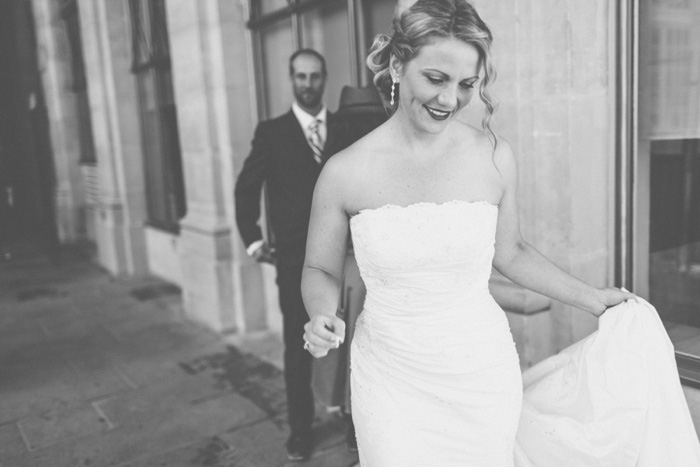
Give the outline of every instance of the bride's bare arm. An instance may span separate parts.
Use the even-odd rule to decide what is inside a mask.
[[[608,306],[613,306],[629,298],[634,298],[634,295],[612,288],[597,289],[565,272],[549,260],[522,238],[519,225],[516,191],[517,185],[517,165],[509,144],[505,141],[499,141],[494,159],[504,183],[504,190],[499,209],[494,265],[499,272],[514,282],[524,287],[586,311],[596,316],[600,316]]]
[[[313,199],[306,251],[306,257],[302,275],[302,297],[311,320],[305,327],[305,340],[310,342],[309,351],[316,357],[324,356],[332,348],[336,347],[344,338],[344,321],[336,317],[335,312],[338,304],[346,251],[349,226],[343,200],[343,184],[341,156],[334,156],[325,166],[316,184]]]

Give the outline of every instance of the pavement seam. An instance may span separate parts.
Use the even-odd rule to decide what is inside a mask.
[[[49,330],[45,324],[41,319],[39,319],[34,321],[35,323],[41,330],[47,338],[51,338],[52,336],[51,332]]]
[[[224,431],[224,433],[235,433],[239,431],[253,427],[266,421],[272,421],[272,417],[267,416],[258,420],[252,421],[242,425],[236,426]]]
[[[22,414],[18,417],[0,422],[0,427],[12,424],[18,424],[18,428],[23,420],[33,417],[32,416],[40,417],[54,413],[59,412],[76,409],[84,405],[89,405],[95,403],[99,403],[113,398],[120,395],[128,393],[135,389],[140,389],[137,387],[135,388],[121,388],[109,393],[97,395],[83,400],[83,399],[71,402],[59,408],[53,408],[43,411],[29,412]]]
[[[325,447],[325,448],[320,450],[316,449],[312,452],[311,459],[315,458],[320,457],[340,446],[346,442],[341,440],[342,441],[339,441],[334,444],[330,444]]]
[[[135,382],[131,380],[126,373],[126,372],[121,369],[120,365],[116,364],[111,364],[112,369],[116,372],[119,377],[133,390],[135,390],[139,388],[139,387]]]
[[[138,389],[138,386],[132,381],[114,364],[108,364],[108,368],[112,369],[123,381],[132,390]],[[83,371],[75,365],[75,364],[65,353],[61,353],[60,357],[76,374],[78,378],[82,377]],[[105,397],[110,397],[114,394],[125,392],[123,389],[117,389],[116,391],[93,397],[86,400],[89,402],[97,401]]]
[[[108,427],[107,431],[112,430],[115,426],[97,404],[103,400],[95,398],[91,401],[87,401],[82,404],[70,405],[59,409],[55,409],[42,413],[33,413],[18,419],[15,423],[22,438],[26,446],[28,452],[34,452],[51,447],[66,441],[71,441],[90,436],[90,434],[82,434],[66,438],[60,440],[46,445],[32,446],[29,438],[22,428],[22,421],[28,420],[34,417],[41,418],[45,418],[45,416],[56,415],[89,406],[93,408],[99,417],[103,418]]]
[[[245,397],[234,389],[230,389],[212,394],[199,398],[189,401],[191,405],[196,405],[204,403],[208,401],[217,399],[232,394],[236,394],[242,397],[249,401],[249,399]]]
[[[218,433],[213,435],[199,438],[194,441],[175,446],[168,449],[140,456],[122,463],[111,466],[114,467],[128,467],[132,466],[140,461],[146,460],[158,456],[176,451],[183,448],[196,445],[202,441],[218,437]],[[240,426],[225,431],[222,433],[233,433],[241,430],[250,428],[269,420],[269,417],[265,417],[258,420],[250,422]],[[222,440],[221,441],[230,449],[231,447],[229,444]]]
[[[116,425],[112,422],[106,414],[98,404],[98,401],[95,401],[90,404],[95,410],[101,418],[103,418],[108,427],[108,430],[114,429]]]
[[[21,424],[18,422],[21,420],[17,420],[15,423],[22,439],[24,442],[28,452],[30,452],[34,450],[31,448],[31,444],[28,438],[28,437],[22,428]]]

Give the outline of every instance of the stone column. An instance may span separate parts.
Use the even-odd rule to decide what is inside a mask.
[[[167,3],[167,10],[174,84],[187,198],[187,214],[181,221],[179,251],[183,274],[183,293],[186,312],[189,317],[219,331],[249,331],[265,327],[265,304],[260,266],[252,262],[244,252],[235,227],[233,190],[236,170],[248,152],[255,114],[247,33],[244,8],[247,2],[223,0],[196,2],[189,0],[172,0]]]
[[[35,24],[39,62],[48,115],[56,183],[55,192],[55,202],[57,229],[59,238],[62,243],[72,243],[85,238],[85,205],[82,177],[79,164],[80,156],[80,138],[75,94],[71,90],[71,63],[70,50],[64,24],[59,15],[57,2],[50,0],[33,0],[32,5]]]
[[[126,1],[102,0],[79,0],[80,17],[95,147],[100,191],[99,195],[96,233],[99,263],[113,274],[143,274],[147,272],[147,257],[145,250],[144,224],[146,217],[143,153],[141,142],[139,110],[135,80],[131,72],[131,37],[129,27],[128,5]]]

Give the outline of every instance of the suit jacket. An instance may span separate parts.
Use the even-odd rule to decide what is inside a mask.
[[[251,151],[238,178],[235,189],[236,220],[239,231],[245,245],[248,246],[255,241],[263,238],[259,224],[260,216],[260,201],[263,184],[267,184],[268,206],[268,220],[275,238],[276,253],[278,261],[293,262],[303,261],[314,187],[322,166],[315,161],[312,150],[296,117],[291,109],[287,114],[261,123],[256,128]],[[333,114],[327,112],[327,127],[326,148],[332,143]]]

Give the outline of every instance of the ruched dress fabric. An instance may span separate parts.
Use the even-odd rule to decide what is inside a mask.
[[[421,203],[404,206],[387,205],[376,209],[363,210],[351,219],[351,231],[357,262],[367,290],[364,310],[358,319],[351,350],[351,397],[361,465],[365,467],[454,466],[512,466],[514,445],[522,404],[522,382],[518,357],[505,314],[490,295],[488,284],[493,260],[498,207],[486,202],[451,201],[443,204]]]

